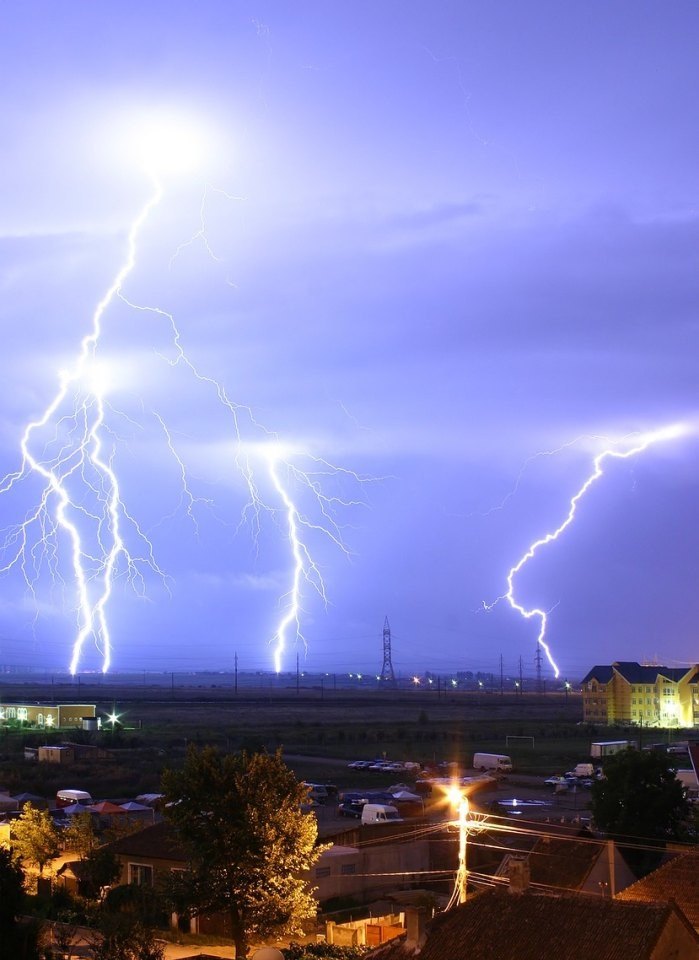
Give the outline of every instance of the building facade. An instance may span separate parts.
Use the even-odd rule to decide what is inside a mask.
[[[691,728],[699,725],[699,664],[686,668],[672,668],[655,665],[648,666],[633,662],[615,662],[609,665],[599,665],[592,668],[582,680],[583,716],[585,721],[595,724],[631,724],[646,726]]]
[[[83,719],[96,717],[96,704],[70,704],[50,705],[34,703],[30,704],[0,704],[0,723],[11,721],[18,721],[42,728],[82,727]]]

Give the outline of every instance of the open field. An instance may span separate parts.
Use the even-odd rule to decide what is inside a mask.
[[[57,785],[87,788],[96,796],[127,796],[158,789],[162,768],[180,763],[189,743],[212,744],[223,750],[281,746],[297,773],[306,779],[336,781],[344,788],[373,785],[381,787],[406,777],[347,769],[348,760],[381,757],[425,763],[453,762],[466,769],[476,749],[510,754],[517,772],[527,774],[560,772],[588,755],[590,740],[624,738],[624,731],[581,725],[581,698],[573,694],[526,695],[424,690],[346,690],[245,688],[238,692],[213,685],[181,687],[107,684],[103,678],[98,685],[15,683],[4,687],[2,702],[95,702],[103,719],[114,710],[121,718],[114,730],[76,736],[107,747],[113,759],[97,763],[84,761],[65,767],[23,761],[23,747],[76,738],[75,733],[0,728],[0,785],[51,795]],[[534,737],[534,746],[524,740],[507,742],[507,737]]]

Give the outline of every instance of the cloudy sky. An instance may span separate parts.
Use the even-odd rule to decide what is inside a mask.
[[[302,581],[303,664],[316,671],[379,670],[383,617],[389,615],[396,671],[474,669],[533,670],[538,625],[501,602],[488,614],[481,607],[505,593],[507,573],[534,540],[560,525],[596,454],[618,438],[682,421],[689,431],[626,460],[609,461],[559,542],[541,549],[514,580],[517,602],[550,611],[547,635],[563,676],[578,679],[594,662],[655,657],[670,665],[699,659],[697,521],[699,414],[696,394],[699,335],[698,79],[699,9],[694,2],[417,2],[244,2],[62,3],[6,0],[1,9],[0,292],[1,355],[0,474],[22,470],[21,437],[28,423],[40,420],[59,392],[61,371],[73,372],[96,307],[127,260],[127,233],[153,192],[141,149],[143,128],[160,130],[163,116],[188,131],[160,171],[164,193],[136,233],[136,262],[104,312],[94,363],[30,441],[31,457],[65,472],[66,516],[80,531],[86,589],[94,605],[115,531],[107,508],[113,484],[90,460],[79,464],[80,433],[94,424],[96,393],[105,404],[101,456],[117,478],[124,509],[119,529],[135,563],[119,555],[105,612],[115,669],[223,667],[272,669],[278,624],[287,612],[294,565],[286,505],[270,471],[298,509],[302,535],[327,598]],[[0,581],[0,662],[68,668],[81,619],[71,538],[55,520],[60,498],[55,490],[25,534],[16,526],[35,515],[47,483],[30,468],[0,495],[6,573]],[[103,662],[90,634],[81,650],[80,669],[98,669]],[[297,647],[291,628],[280,665],[294,667]]]

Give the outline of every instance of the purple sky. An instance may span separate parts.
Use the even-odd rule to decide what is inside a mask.
[[[367,484],[326,476],[326,494],[365,503],[338,511],[349,558],[313,530],[308,540],[326,583],[328,607],[308,588],[302,595],[309,670],[379,670],[383,617],[390,616],[395,669],[491,669],[533,668],[536,628],[502,603],[488,615],[477,608],[504,593],[506,573],[533,540],[559,524],[601,445],[589,440],[530,462],[506,504],[527,458],[586,434],[616,437],[681,421],[698,426],[696,395],[699,330],[699,58],[699,10],[694,2],[369,2],[84,4],[3,3],[0,30],[2,105],[0,236],[3,406],[0,421],[0,474],[18,468],[23,427],[45,410],[90,325],[92,312],[124,260],[127,230],[152,188],[128,155],[123,122],[146,111],[179,111],[203,124],[214,146],[199,171],[169,183],[139,238],[137,264],[123,287],[128,299],[172,312],[191,360],[296,453],[302,450],[379,481]],[[283,511],[263,468],[258,481],[272,513],[263,516],[257,545],[250,523],[238,527],[247,492],[234,468],[232,426],[208,385],[167,364],[174,356],[165,323],[116,302],[105,312],[101,355],[123,374],[109,396],[114,457],[128,509],[149,534],[169,586],[147,577],[147,599],[138,599],[120,574],[108,605],[115,669],[230,667],[236,650],[241,668],[271,668],[274,631],[292,575]],[[669,664],[699,660],[696,532],[699,431],[616,463],[580,505],[577,525],[533,560],[516,582],[520,602],[551,609],[548,637],[564,676],[577,680],[594,662],[652,657]],[[67,667],[76,629],[75,592],[65,538],[58,536],[57,587],[39,577],[34,601],[15,565],[0,583],[0,662]],[[198,532],[180,501],[179,473],[153,411],[166,418],[197,497]],[[0,498],[0,519],[6,534],[29,511],[41,486],[29,484]],[[170,261],[179,244],[197,235],[206,182],[206,236],[214,259],[197,238]],[[302,488],[293,488],[312,523],[319,519]],[[282,665],[293,668],[296,648],[291,642]],[[83,667],[99,665],[88,643]]]

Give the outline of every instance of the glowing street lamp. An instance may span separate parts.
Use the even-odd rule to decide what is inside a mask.
[[[114,711],[107,715],[106,719],[109,724],[111,724],[111,728],[112,732],[114,731],[116,724],[120,722],[119,719],[119,715]]]
[[[449,790],[448,797],[453,806],[457,806],[458,812],[459,842],[458,861],[458,867],[456,879],[456,888],[459,904],[466,902],[467,888],[467,840],[469,805],[468,798],[462,790],[455,786]]]

